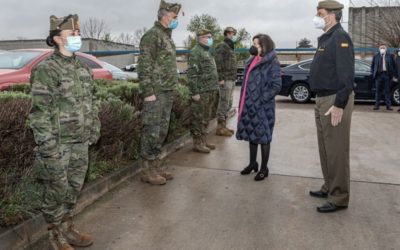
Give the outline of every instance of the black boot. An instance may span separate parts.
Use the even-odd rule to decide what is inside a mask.
[[[257,175],[255,177],[255,181],[261,181],[268,177],[269,171],[268,167],[267,167],[269,159],[270,149],[270,143],[261,145],[261,149],[262,159],[261,168]]]
[[[250,162],[248,166],[244,168],[241,172],[241,175],[247,175],[251,173],[254,169],[254,172],[257,172],[258,170],[258,163],[256,162],[257,154],[258,144],[255,144],[250,142],[249,146],[250,150]]]
[[[253,170],[256,174],[258,171],[258,163],[256,162],[252,165],[250,164],[240,172],[242,176],[243,175],[249,175]]]
[[[268,177],[269,173],[269,169],[267,168],[261,168],[259,172],[257,174],[254,179],[256,181],[261,181]]]

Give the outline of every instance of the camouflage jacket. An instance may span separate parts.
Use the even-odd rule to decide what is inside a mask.
[[[178,81],[177,65],[176,60],[176,47],[171,37],[172,31],[171,29],[163,27],[160,22],[155,22],[153,27],[142,36],[140,43],[140,48],[141,54],[139,57],[137,70],[140,82],[140,87],[141,93],[145,98],[154,94],[160,91],[173,90]]]
[[[33,69],[31,78],[32,92],[32,105],[29,120],[40,153],[44,156],[51,156],[56,154],[58,149],[58,144],[70,143],[89,142],[93,143],[97,141],[100,135],[100,122],[98,117],[99,103],[95,98],[95,87],[90,70],[78,60],[75,56],[69,57],[64,56],[56,49],[54,54],[39,64]]]
[[[219,78],[219,81],[224,80],[229,80],[233,81],[236,80],[237,76],[237,63],[236,56],[234,50],[234,46],[233,42],[229,39],[225,37],[225,40],[217,46],[215,56]]]
[[[214,59],[209,52],[209,48],[203,45],[197,44],[193,49],[191,53],[189,58],[187,75],[188,77],[188,85],[192,95],[195,95],[201,93],[218,89],[218,75],[216,65]]]

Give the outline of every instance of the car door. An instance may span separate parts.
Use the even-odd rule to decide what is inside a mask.
[[[370,71],[370,65],[366,62],[359,60],[355,60],[355,98],[358,99],[370,99],[374,97],[374,89],[375,87],[373,83],[372,75]]]

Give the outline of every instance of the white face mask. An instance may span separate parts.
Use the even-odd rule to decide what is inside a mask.
[[[326,25],[325,21],[325,17],[323,18],[318,16],[314,16],[313,21],[315,28],[320,29],[324,30],[322,29],[324,29]]]
[[[398,55],[400,58],[400,52],[399,50]]]
[[[386,52],[386,49],[380,49],[380,53],[383,54],[387,53]]]

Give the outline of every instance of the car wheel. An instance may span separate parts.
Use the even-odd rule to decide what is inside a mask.
[[[307,103],[311,98],[311,92],[309,87],[308,84],[304,83],[297,83],[292,86],[290,93],[291,99],[296,103]]]
[[[394,90],[392,92],[392,103],[398,106],[400,105],[400,92],[399,88],[394,88]]]

